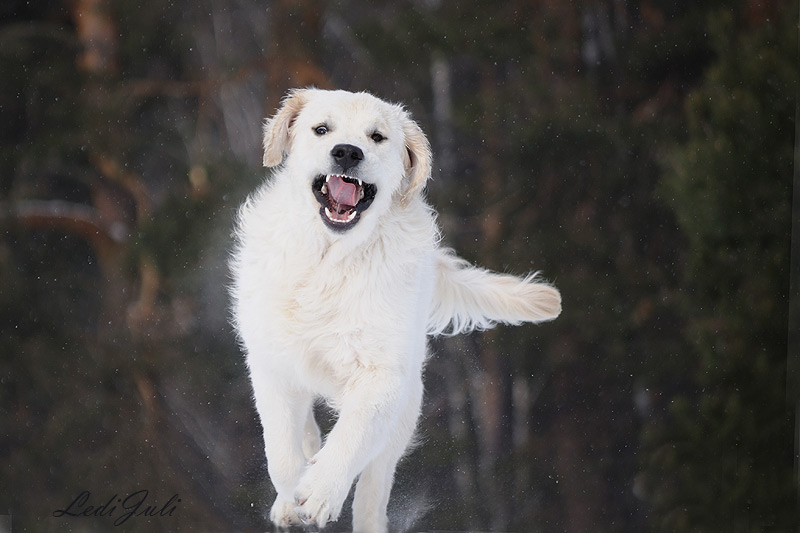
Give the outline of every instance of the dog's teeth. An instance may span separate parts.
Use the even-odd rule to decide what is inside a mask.
[[[356,215],[356,211],[354,210],[352,211],[351,211],[347,218],[347,222],[348,222],[352,221],[355,217]]]
[[[327,175],[325,181],[326,183],[329,182],[332,176],[333,175]]]
[[[363,186],[363,183],[361,179],[357,179],[358,183],[358,184],[360,187]]]
[[[360,191],[359,199],[361,200],[362,199],[365,197],[365,193],[363,188],[361,188]]]
[[[321,188],[321,192],[322,194],[326,194],[328,193],[328,189],[326,184],[323,184]]]
[[[331,211],[326,206],[325,211],[325,213],[328,218],[332,220],[333,220],[333,217]]]

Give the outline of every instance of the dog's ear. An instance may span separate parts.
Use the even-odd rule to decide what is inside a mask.
[[[409,184],[403,195],[403,202],[406,206],[411,200],[425,185],[431,174],[432,158],[430,143],[419,126],[405,113],[402,122],[406,153],[404,159],[406,174]]]
[[[264,149],[263,164],[266,168],[280,164],[287,149],[290,139],[290,127],[306,102],[308,96],[306,88],[290,92],[284,99],[281,106],[275,115],[265,122],[263,144]]]

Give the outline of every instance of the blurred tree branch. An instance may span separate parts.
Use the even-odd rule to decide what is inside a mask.
[[[88,72],[104,74],[118,72],[118,37],[119,33],[116,22],[111,15],[110,5],[107,0],[73,0],[72,5],[72,16],[75,24],[77,36],[82,45],[82,51],[77,60],[78,67]]]

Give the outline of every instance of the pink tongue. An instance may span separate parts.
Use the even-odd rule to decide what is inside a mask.
[[[355,184],[349,183],[345,181],[338,175],[332,175],[327,183],[329,197],[338,204],[353,207],[358,203],[358,190]]]

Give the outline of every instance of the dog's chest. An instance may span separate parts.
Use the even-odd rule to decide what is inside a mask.
[[[351,265],[337,265],[331,268],[323,264],[308,269],[300,275],[279,281],[278,295],[285,325],[292,334],[304,338],[333,335],[347,339],[358,338],[369,325],[378,326],[377,316],[393,312],[387,305],[398,287],[392,287],[386,274],[369,270],[360,270]]]
[[[375,300],[363,297],[363,288],[356,286],[359,281],[348,278],[344,278],[334,283],[329,279],[324,281],[313,278],[292,286],[287,286],[281,299],[281,310],[282,324],[274,324],[274,336],[281,338],[281,344],[288,347],[281,355],[292,359],[284,362],[295,367],[295,375],[302,375],[307,384],[313,383],[313,389],[331,399],[338,397],[349,379],[359,368],[379,364],[379,360],[386,352],[384,318],[375,319],[381,315]]]
[[[343,261],[333,264],[319,263],[302,270],[294,269],[294,274],[275,281],[272,303],[277,309],[280,323],[273,324],[273,330],[284,342],[293,346],[293,351],[306,364],[325,372],[347,372],[352,365],[371,364],[371,359],[378,358],[385,354],[404,326],[411,309],[412,293],[416,290],[414,266],[402,261],[376,264],[362,257],[349,262]]]

